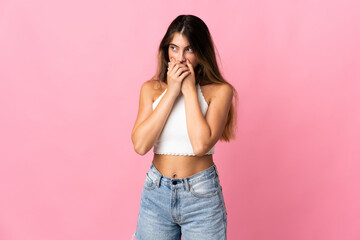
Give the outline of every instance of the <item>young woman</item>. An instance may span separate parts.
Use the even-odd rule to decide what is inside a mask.
[[[227,215],[218,173],[213,161],[214,146],[218,140],[228,141],[234,137],[235,118],[233,98],[237,99],[235,90],[232,85],[225,81],[220,72],[217,63],[212,39],[206,24],[198,17],[191,15],[179,15],[170,25],[160,44],[158,54],[158,71],[152,79],[143,83],[140,93],[139,111],[132,132],[132,141],[136,152],[141,155],[145,154],[153,147],[154,155],[150,169],[146,174],[142,192],[136,232],[134,236],[138,240],[180,240],[181,236],[183,240],[219,240],[226,239]]]

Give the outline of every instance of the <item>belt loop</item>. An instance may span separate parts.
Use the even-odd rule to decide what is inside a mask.
[[[161,174],[158,178],[157,182],[157,186],[159,189],[161,179],[162,177],[162,176]]]
[[[189,192],[189,184],[187,178],[184,178],[186,189],[187,192]]]

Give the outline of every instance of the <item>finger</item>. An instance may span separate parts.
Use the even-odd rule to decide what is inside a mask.
[[[174,70],[174,74],[176,78],[177,77],[183,72],[183,69],[180,67],[179,66],[175,72]]]
[[[168,69],[170,72],[173,67],[174,67],[175,59],[173,58],[172,57],[168,63]]]
[[[167,67],[168,72],[171,72],[174,66],[172,63],[173,62],[168,62],[168,69]]]
[[[179,69],[175,72],[175,76],[178,76],[176,77],[180,76],[181,73],[185,71],[189,71],[189,68],[187,67],[179,67]]]
[[[180,67],[184,68],[184,67],[188,69],[189,67],[185,64],[178,62],[174,64],[177,65]]]
[[[173,66],[170,73],[176,73],[179,68],[181,67],[177,65],[173,65]]]
[[[180,81],[184,81],[182,80],[191,74],[190,70],[184,72],[180,75],[179,79]]]
[[[191,63],[187,58],[186,63],[189,68],[192,74],[193,73],[194,73],[193,65]]]
[[[179,63],[181,62],[177,63],[179,66],[184,67],[188,67],[186,63]]]

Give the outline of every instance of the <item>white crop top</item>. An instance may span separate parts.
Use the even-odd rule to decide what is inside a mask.
[[[171,111],[161,133],[160,134],[154,145],[153,152],[157,154],[176,155],[184,155],[195,156],[192,147],[189,136],[187,131],[186,118],[184,99],[183,95],[180,91],[180,93],[175,101]],[[203,95],[199,84],[196,85],[197,91],[198,101],[204,118],[208,108],[208,105]],[[166,93],[167,89],[154,101],[152,106],[153,110],[156,108],[165,93]],[[206,155],[214,153],[215,144],[209,151]]]

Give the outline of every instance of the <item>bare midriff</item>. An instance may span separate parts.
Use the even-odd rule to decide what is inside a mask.
[[[170,155],[154,154],[152,163],[161,174],[169,178],[183,178],[191,176],[204,170],[214,165],[212,155],[194,156]]]

